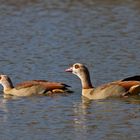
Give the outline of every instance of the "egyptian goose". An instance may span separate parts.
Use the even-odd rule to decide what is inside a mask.
[[[70,87],[67,85],[62,83],[56,82],[49,82],[45,80],[34,80],[22,82],[18,84],[14,87],[10,78],[6,75],[0,75],[0,83],[3,87],[3,91],[5,95],[21,96],[19,97],[26,96],[37,95],[37,94],[41,95],[42,94],[46,95],[50,94],[48,95],[55,93],[63,93],[70,92],[70,90],[66,87]]]
[[[87,67],[82,64],[78,63],[76,63],[71,67],[65,70],[66,72],[70,72],[76,75],[81,79],[82,89],[82,95],[88,98],[89,99],[104,99],[110,97],[128,97],[130,95],[138,95],[140,92],[140,76],[135,76],[131,77],[121,80],[105,84],[100,86],[96,88],[93,87],[90,79],[90,75],[88,70]]]

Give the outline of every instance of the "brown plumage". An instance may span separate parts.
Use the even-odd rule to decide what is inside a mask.
[[[51,82],[44,80],[36,80],[26,81],[19,83],[14,87],[10,78],[6,75],[0,75],[0,85],[1,83],[4,89],[3,90],[3,91],[5,94],[19,96],[25,96],[38,95],[42,94],[44,95],[48,95],[52,94],[51,95],[55,93],[62,93],[71,92],[68,88],[69,86],[65,84],[58,82]]]
[[[78,63],[76,63],[71,67],[67,69],[66,68],[66,72],[70,72],[76,75],[81,79],[82,87],[82,95],[88,98],[89,99],[104,99],[110,97],[124,97],[132,95],[138,95],[140,92],[140,77],[139,75],[131,77],[126,78],[121,80],[109,83],[102,85],[96,88],[93,87],[90,79],[90,75],[88,70],[87,67],[82,64]]]
[[[46,90],[50,91],[56,89],[67,89],[67,87],[71,87],[67,85],[59,82],[51,82],[44,80],[32,80],[30,81],[26,81],[16,84],[15,88],[16,87],[18,89],[22,88],[23,87],[29,87],[33,85],[39,85],[43,86]]]

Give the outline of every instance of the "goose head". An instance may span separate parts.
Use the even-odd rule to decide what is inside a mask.
[[[12,88],[13,87],[11,79],[6,75],[0,75],[0,84],[5,87],[6,86]]]
[[[0,75],[0,84],[2,84],[6,81],[9,81],[9,77],[6,75]]]
[[[76,75],[81,79],[81,77],[87,72],[87,68],[82,64],[80,63],[76,63],[74,64],[69,68],[64,71],[69,72],[70,72]]]
[[[77,75],[81,80],[83,89],[84,88],[92,88],[92,85],[90,79],[90,75],[87,67],[84,65],[80,63],[77,63],[73,64],[73,65],[64,71],[69,72],[70,72],[74,74],[75,75]]]

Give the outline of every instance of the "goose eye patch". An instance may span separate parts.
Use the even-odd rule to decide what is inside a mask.
[[[78,69],[79,67],[79,65],[75,65],[75,69]]]

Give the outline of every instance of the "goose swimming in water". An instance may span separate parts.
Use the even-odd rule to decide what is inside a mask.
[[[83,96],[88,98],[89,99],[104,99],[110,97],[127,97],[133,95],[138,95],[140,92],[140,76],[135,76],[126,78],[122,80],[116,81],[102,85],[96,88],[94,87],[93,86],[90,79],[90,75],[88,69],[85,65],[78,63],[76,63],[71,67],[65,70],[66,72],[70,72],[76,75],[80,78],[82,86],[82,94]]]
[[[70,90],[68,88],[69,86],[65,84],[57,82],[51,82],[44,80],[34,80],[22,82],[18,84],[14,87],[10,78],[6,75],[0,75],[0,83],[3,87],[3,90],[4,94],[9,95],[18,96],[22,97],[20,96],[28,96],[35,95],[46,94],[46,96],[48,92],[50,94],[59,93],[63,93],[70,92]]]

